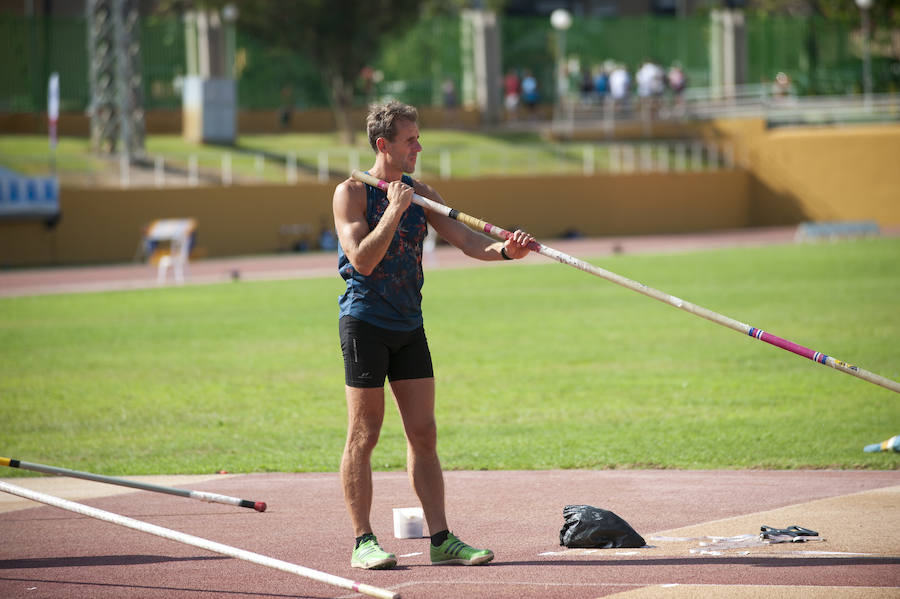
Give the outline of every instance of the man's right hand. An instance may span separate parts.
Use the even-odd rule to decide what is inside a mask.
[[[393,181],[389,184],[387,192],[387,197],[391,206],[397,210],[402,214],[407,210],[412,202],[414,192],[412,187],[399,180]]]

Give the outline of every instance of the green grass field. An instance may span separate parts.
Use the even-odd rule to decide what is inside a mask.
[[[439,449],[446,469],[657,468],[842,468],[897,469],[898,454],[863,454],[862,447],[900,433],[900,398],[897,394],[755,340],[577,270],[551,262],[426,272],[424,311],[437,374]],[[342,362],[337,338],[336,303],[342,284],[336,276],[324,279],[238,283],[102,293],[0,299],[0,456],[112,475],[272,471],[337,471],[345,433]],[[590,260],[605,268],[895,380],[900,378],[900,238],[813,245],[800,245],[659,255],[620,255]],[[389,409],[373,465],[378,470],[401,470],[405,464],[404,441],[396,409]]]

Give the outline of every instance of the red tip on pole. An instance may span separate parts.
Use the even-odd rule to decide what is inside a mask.
[[[267,504],[264,502],[255,502],[254,506],[253,506],[256,511],[260,512],[264,512],[267,508]]]

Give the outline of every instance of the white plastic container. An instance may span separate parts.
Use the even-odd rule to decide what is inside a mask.
[[[399,539],[414,538],[423,538],[423,510],[419,507],[411,507],[407,508],[393,508],[394,536]]]

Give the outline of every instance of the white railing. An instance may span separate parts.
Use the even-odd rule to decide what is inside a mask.
[[[691,172],[730,169],[738,165],[733,145],[693,141],[651,141],[645,142],[623,142],[520,144],[500,149],[483,150],[429,149],[420,156],[413,176],[433,180],[460,178],[550,175],[592,175],[604,173],[621,174],[657,172]],[[186,156],[157,155],[139,164],[118,160],[119,176],[109,181],[121,187],[150,187],[251,184],[263,182],[292,185],[302,181],[326,182],[338,180],[361,166],[361,154],[358,150],[295,151],[277,159],[257,154],[252,157],[250,170],[245,166],[240,174],[235,172],[233,153],[193,153]]]
[[[738,159],[732,145],[685,140],[626,142],[609,141],[512,144],[477,150],[429,146],[420,156],[413,176],[432,181],[462,178],[557,175],[591,175],[607,173],[680,172],[729,169],[746,162]],[[263,183],[295,185],[302,181],[335,182],[348,176],[352,170],[369,166],[372,155],[364,150],[333,149],[296,151],[281,155],[208,150],[184,154],[154,154],[137,161],[118,156],[107,160],[105,168],[69,174],[69,183],[102,187],[141,188],[253,185]],[[67,185],[67,173],[59,173],[61,184]],[[35,155],[35,163],[43,158]]]
[[[649,125],[656,122],[703,120],[718,118],[763,118],[772,123],[808,123],[827,122],[832,123],[855,122],[862,120],[892,122],[900,120],[900,94],[887,94],[832,96],[796,96],[791,88],[780,93],[768,84],[749,84],[727,87],[688,88],[680,98],[669,94],[650,99],[631,96],[622,101],[614,102],[608,98],[596,100],[566,99],[555,113],[551,129],[558,134],[565,135],[586,127],[591,127],[608,135],[614,135],[617,125],[626,122],[640,122]]]

